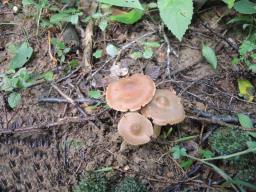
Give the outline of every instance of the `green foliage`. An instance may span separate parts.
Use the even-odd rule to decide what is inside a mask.
[[[9,67],[11,70],[15,70],[24,66],[28,61],[31,57],[33,52],[33,50],[27,42],[23,42],[19,47],[13,47],[12,51],[15,52],[15,56],[12,59],[9,65]]]
[[[113,15],[109,18],[113,21],[117,21],[121,23],[128,24],[133,24],[140,20],[144,14],[144,12],[142,10],[138,9],[132,9],[132,10],[126,13],[125,13],[118,15]]]
[[[238,113],[237,115],[240,123],[242,127],[247,128],[248,129],[253,128],[253,124],[252,121],[249,116],[246,115],[241,113]]]
[[[234,5],[235,10],[240,13],[245,14],[255,14],[256,12],[256,3],[254,3],[248,0],[239,0],[241,1],[237,1]]]
[[[59,61],[62,64],[65,60],[65,56],[70,50],[70,48],[65,47],[65,46],[64,42],[57,39],[58,38],[53,38],[51,41],[51,43],[54,47],[56,53]]]
[[[222,155],[228,155],[234,153],[239,152],[247,148],[247,146],[246,142],[250,141],[251,140],[249,135],[244,131],[232,128],[228,128],[222,127],[214,131],[212,135],[210,136],[209,141],[210,144],[212,148],[213,149],[217,152]]]
[[[234,6],[235,0],[223,0],[223,2],[225,2],[227,4],[229,9],[230,9]]]
[[[130,177],[127,177],[119,183],[112,191],[113,192],[147,192],[147,191],[144,185],[139,182],[139,181],[134,178]]]
[[[212,48],[207,45],[203,45],[202,52],[202,54],[209,64],[211,65],[213,69],[216,69],[217,67],[217,58],[215,52]]]
[[[106,51],[109,56],[114,57],[118,54],[118,48],[112,44],[108,44],[106,48]]]
[[[100,91],[98,90],[91,90],[88,92],[88,96],[91,98],[96,99],[100,99],[102,96]]]
[[[203,159],[208,158],[210,158],[214,156],[214,153],[209,150],[206,149],[206,150],[201,149],[199,152],[199,154]]]
[[[69,22],[75,25],[78,24],[79,15],[80,17],[82,14],[83,13],[78,10],[73,8],[68,9],[62,10],[57,13],[53,14],[50,19],[50,23],[58,25],[59,24],[63,22]]]
[[[79,182],[79,183],[75,188],[74,192],[106,192],[108,188],[108,181],[104,174],[98,173],[90,173],[86,175],[84,179]]]
[[[255,92],[255,88],[254,87],[250,81],[245,79],[238,79],[239,97],[240,96],[245,98],[243,99],[245,99],[250,102],[253,101]]]
[[[181,160],[180,165],[183,169],[187,169],[191,167],[193,163],[194,162],[190,159],[186,160]]]
[[[47,81],[51,81],[55,78],[54,77],[53,71],[48,71],[44,73],[43,72],[42,77]]]
[[[174,159],[180,159],[182,157],[187,155],[186,149],[185,148],[181,148],[181,147],[177,145],[175,146],[171,149],[172,155]]]
[[[123,1],[117,0],[98,0],[99,2],[108,4],[122,7],[126,7],[139,9],[143,10],[143,8],[140,2],[138,1],[140,0],[127,0]]]
[[[102,52],[104,51],[97,49],[93,54],[93,56],[97,59],[101,58],[102,56]]]
[[[158,6],[160,13],[161,18],[170,31],[181,41],[183,36],[188,28],[189,24],[191,23],[193,12],[193,4],[192,0],[185,0],[187,1],[181,0],[158,0]]]
[[[21,95],[20,94],[16,92],[12,92],[8,97],[8,103],[11,108],[15,108],[16,107],[20,104],[21,100]]]
[[[99,23],[99,28],[102,29],[100,30],[104,32],[106,29],[108,25],[108,21],[106,19],[102,19]]]

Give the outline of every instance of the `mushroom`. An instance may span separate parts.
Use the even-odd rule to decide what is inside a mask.
[[[151,101],[154,95],[156,90],[155,85],[152,79],[148,76],[141,74],[134,74],[134,75],[115,81],[109,84],[106,91],[106,101],[109,106],[115,110],[125,112],[129,110],[131,111],[135,111],[140,109]]]
[[[133,145],[141,145],[149,142],[150,141],[150,137],[153,136],[153,128],[152,124],[147,118],[140,114],[136,112],[128,112],[130,113],[126,113],[120,120],[118,124],[118,132],[124,140],[127,143]]]
[[[145,117],[150,118],[152,119],[154,124],[156,125],[154,128],[154,132],[156,137],[160,135],[161,127],[159,126],[163,126],[169,124],[171,125],[176,124],[182,122],[185,118],[185,112],[182,104],[181,103],[181,99],[177,96],[175,91],[173,89],[172,91],[165,89],[157,89],[155,94],[151,102],[143,108],[142,108],[141,112]]]

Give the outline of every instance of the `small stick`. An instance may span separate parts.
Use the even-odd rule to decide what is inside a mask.
[[[57,61],[55,57],[54,58],[51,52],[51,34],[49,30],[48,31],[48,52],[51,60],[54,65],[58,62]]]
[[[70,103],[79,110],[81,114],[83,114],[84,117],[87,117],[87,115],[83,109],[71,98],[68,96],[63,92],[55,85],[52,83],[51,85],[54,89],[58,91],[59,94],[63,97]]]
[[[39,99],[38,97],[38,102],[41,103],[71,103],[67,100],[62,98],[46,97],[40,97]],[[78,98],[73,100],[75,101],[73,102],[80,104],[84,104],[93,105],[97,103],[98,102],[100,101],[92,99],[86,98]]]

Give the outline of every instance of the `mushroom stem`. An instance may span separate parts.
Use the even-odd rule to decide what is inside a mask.
[[[123,141],[120,146],[120,149],[119,150],[121,153],[125,151],[128,147],[128,143],[124,141]]]
[[[157,125],[154,125],[153,129],[154,133],[153,137],[156,138],[160,136],[161,130],[161,126]]]

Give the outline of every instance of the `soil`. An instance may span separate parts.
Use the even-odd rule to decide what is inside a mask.
[[[201,191],[207,189],[215,191],[223,191],[216,185],[212,186],[208,185],[211,179],[217,181],[222,179],[208,168],[196,163],[189,170],[183,170],[177,162],[169,153],[170,148],[178,138],[194,135],[198,136],[183,146],[188,149],[197,151],[199,147],[207,147],[207,142],[202,140],[202,136],[211,133],[214,126],[199,120],[193,120],[188,118],[181,124],[172,126],[173,130],[167,138],[158,138],[147,144],[140,146],[128,146],[125,150],[120,151],[122,141],[117,132],[117,124],[123,113],[117,112],[106,107],[104,96],[99,100],[101,104],[95,107],[86,104],[80,105],[91,119],[82,123],[70,123],[37,129],[32,128],[39,125],[57,122],[60,118],[75,117],[82,117],[78,108],[66,103],[39,103],[38,99],[44,97],[63,98],[48,82],[39,82],[38,84],[22,91],[22,104],[14,109],[8,108],[7,99],[8,94],[0,91],[0,132],[8,130],[23,130],[16,133],[0,134],[0,191],[70,191],[79,181],[84,172],[112,166],[115,175],[120,179],[126,176],[134,176],[141,180],[147,187],[149,191],[178,191],[188,186],[192,191]],[[163,39],[163,35],[159,32],[146,37],[143,41],[161,40],[161,48],[155,48],[153,59],[130,59],[129,54],[133,51],[142,49],[142,43],[135,43],[124,51],[119,61],[127,66],[129,75],[136,73],[144,73],[150,76],[159,88],[175,89],[182,99],[188,116],[193,114],[193,108],[216,114],[228,114],[233,115],[239,112],[248,112],[252,118],[256,118],[256,102],[249,103],[238,96],[237,79],[244,78],[251,79],[255,85],[255,75],[247,73],[243,68],[239,69],[230,64],[232,57],[238,53],[225,40],[218,38],[216,34],[221,34],[239,44],[239,36],[232,32],[232,28],[227,28],[225,21],[227,9],[224,5],[211,7],[203,9],[194,19],[181,44],[168,32],[169,42],[179,57],[171,53],[171,72],[179,71],[170,77],[166,76],[167,45]],[[36,24],[33,14],[26,8],[21,8],[21,2],[14,1],[19,8],[18,14],[13,14],[11,7],[0,5],[0,23],[17,23],[13,25],[0,25],[0,73],[4,73],[10,60],[10,56],[7,51],[8,44],[22,42],[27,39],[34,51],[31,59],[26,66],[27,70],[41,73],[53,69],[55,76],[54,83],[67,95],[72,98],[88,98],[88,91],[96,89],[101,91],[103,95],[108,83],[113,79],[110,75],[110,68],[113,62],[105,63],[108,59],[106,53],[100,60],[93,59],[92,73],[84,75],[82,70],[83,66],[67,77],[72,72],[64,73],[64,66],[52,62],[49,54],[48,35],[49,30],[52,37],[61,37],[63,28],[58,27],[49,29],[41,28],[36,36]],[[100,49],[105,49],[107,43],[111,43],[120,47],[149,32],[158,29],[158,23],[149,14],[142,21],[134,25],[129,26],[116,23],[110,23],[105,34],[95,27],[93,42],[93,50]],[[215,48],[218,59],[218,70],[214,72],[201,55],[201,47],[204,42]],[[67,62],[76,59],[82,64],[83,50],[83,45],[80,41],[80,45],[67,55]],[[215,34],[203,26],[207,22]],[[165,126],[163,131],[168,130],[171,126]],[[187,178],[188,173],[192,174],[192,178]],[[79,38],[81,42],[81,35],[78,31]]]

